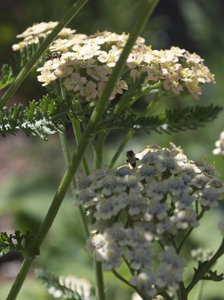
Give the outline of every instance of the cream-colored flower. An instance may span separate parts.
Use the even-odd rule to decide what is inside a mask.
[[[190,93],[193,95],[196,100],[199,100],[199,95],[202,94],[202,91],[200,86],[198,86],[198,80],[195,78],[194,78],[190,81],[185,81],[185,84]]]
[[[182,86],[179,82],[178,79],[179,81],[179,77],[176,73],[170,74],[172,73],[168,73],[165,77],[166,78],[164,82],[163,80],[163,86],[165,90],[170,90],[171,88],[174,94],[179,94],[181,90],[182,91],[183,91],[183,87]]]
[[[86,98],[86,101],[90,101],[92,98],[96,98],[98,94],[97,90],[96,89],[97,85],[93,81],[89,81],[86,85],[87,86],[80,86],[80,92],[81,96]]]
[[[73,90],[75,92],[79,91],[81,86],[83,86],[87,81],[88,80],[84,77],[81,77],[79,73],[72,73],[70,78],[66,78],[63,83],[67,90]]]
[[[58,77],[66,77],[72,73],[74,68],[70,66],[62,65],[60,65],[54,72],[54,74]]]
[[[56,77],[49,69],[44,69],[41,71],[41,75],[37,76],[39,82],[45,82],[41,85],[44,86],[45,86],[49,84],[53,81],[57,79],[57,75]]]

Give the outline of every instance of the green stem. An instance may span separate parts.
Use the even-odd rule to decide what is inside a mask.
[[[66,135],[66,133],[64,134],[60,133],[60,139],[63,155],[65,161],[66,167],[68,167],[70,162],[70,155],[69,151],[68,146]],[[73,183],[75,186],[76,188],[76,185],[75,180]]]
[[[93,147],[94,151],[94,157],[95,169],[99,169],[102,165],[103,153],[103,144],[107,135],[108,135],[109,131],[110,130],[105,130],[107,131],[103,131],[99,132],[96,147]]]
[[[89,0],[78,0],[65,15],[58,24],[53,30],[51,34],[47,36],[45,40],[43,42],[32,57],[22,69],[14,81],[7,90],[0,101],[0,110],[4,107],[19,87],[23,81],[27,76],[29,74],[33,67],[47,49],[52,42],[57,36],[60,32],[73,18],[85,4]]]
[[[97,287],[98,297],[100,300],[104,300],[105,298],[104,282],[102,268],[102,262],[96,262],[95,260],[95,269],[96,279]]]
[[[204,283],[203,281],[200,281],[198,285],[198,290],[196,295],[196,299],[199,300],[203,299],[202,298],[202,294]]]
[[[187,295],[190,292],[197,283],[198,281],[202,279],[202,278],[211,268],[216,262],[224,253],[224,239],[223,239],[221,244],[219,248],[212,258],[208,261],[206,265],[201,269],[193,279],[191,283],[190,283],[186,289]]]
[[[165,292],[161,292],[157,295],[161,295],[164,299],[168,300],[172,300],[172,298]]]
[[[73,129],[75,136],[77,145],[78,145],[82,137],[81,132],[80,125],[80,121],[71,117],[70,118],[70,119],[72,123]],[[88,176],[90,174],[88,165],[86,159],[86,158],[87,157],[83,156],[82,163],[83,169],[86,176]]]
[[[157,106],[161,101],[164,97],[165,99],[165,93],[164,93],[160,95],[157,93],[154,98],[150,103],[146,109],[142,114],[141,116],[146,117],[150,115],[151,113]]]
[[[109,168],[113,168],[113,167],[121,153],[122,153],[124,148],[128,142],[134,134],[135,132],[134,130],[130,130],[123,141],[122,142],[121,144],[114,155],[110,163]]]
[[[19,272],[10,291],[6,300],[12,300],[16,298],[21,288],[26,277],[33,262],[34,258],[29,256],[25,258],[23,262]]]
[[[179,296],[179,299],[182,300],[187,300],[187,296],[188,294],[187,293],[184,285],[183,282],[180,282],[179,285],[180,289],[179,287],[179,294],[178,292]]]
[[[125,138],[122,142],[121,144],[114,155],[110,163],[109,168],[113,168],[113,167],[121,153],[122,153],[124,148],[133,135],[134,135],[135,131],[136,130],[130,130]],[[144,116],[145,117],[149,115],[161,101],[163,99],[164,95],[158,96],[158,94],[157,93],[154,99],[153,99],[145,110],[140,116]]]
[[[84,213],[83,208],[80,204],[77,208],[78,208],[78,213],[80,222],[85,239],[86,239],[90,236],[89,231],[87,223],[85,214]],[[68,146],[67,139],[65,134],[60,134],[60,137],[61,145],[66,166],[68,168],[70,161],[70,156]],[[76,189],[76,184],[74,176],[73,178],[71,184],[72,191]]]
[[[40,247],[52,225],[57,214],[61,204],[74,176],[87,148],[95,136],[96,128],[111,94],[116,83],[126,63],[129,54],[136,40],[147,21],[148,18],[151,14],[155,6],[159,0],[150,1],[148,0],[139,18],[134,27],[126,45],[111,75],[93,112],[86,129],[78,146],[62,179],[58,189],[47,214],[39,230],[31,247],[31,252],[36,252]],[[16,297],[22,285],[28,271],[26,271],[27,266],[23,264],[20,271],[22,280],[16,280],[13,286],[13,292],[10,291],[10,298],[7,300],[14,300]],[[77,6],[74,13],[72,9],[73,15],[68,18],[69,14],[66,15],[68,22],[64,22],[63,26],[66,25],[77,11]],[[8,95],[0,104],[4,106]],[[40,55],[36,57],[37,61],[46,48],[44,48]],[[76,2],[83,4],[88,0],[86,0]],[[103,300],[105,298],[100,298],[101,292],[99,295],[99,300]],[[22,82],[20,78],[20,84]],[[31,262],[28,268],[31,266]]]
[[[195,227],[191,227],[186,234],[180,244],[177,249],[177,253],[179,254],[185,242],[190,235],[194,228]]]
[[[193,227],[191,227],[188,231],[186,235],[184,237],[177,249],[177,253],[179,254],[181,250],[181,249],[183,246],[185,242],[195,228]],[[206,211],[205,209],[202,209],[201,213],[198,215],[197,220],[199,221],[203,216]]]
[[[131,287],[140,295],[143,300],[148,300],[153,298],[149,297],[151,298],[146,297],[143,293],[134,286],[132,285],[118,273],[114,270],[116,269],[113,269],[112,271],[115,276],[120,280],[130,287]]]

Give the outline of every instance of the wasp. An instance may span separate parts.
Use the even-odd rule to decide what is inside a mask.
[[[60,52],[53,52],[55,53],[51,53],[51,54],[46,56],[45,58],[45,62],[47,62],[47,61],[59,58],[60,59],[62,55]]]
[[[134,154],[133,150],[128,150],[126,153],[126,155],[128,159],[127,158],[126,163],[129,163],[134,169],[136,166],[136,161],[140,159],[136,158],[135,153]]]

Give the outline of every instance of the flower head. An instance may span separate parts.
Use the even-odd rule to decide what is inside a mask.
[[[107,31],[99,32],[88,36],[84,34],[75,34],[75,30],[68,28],[64,28],[59,34],[57,39],[53,41],[49,48],[51,54],[59,51],[62,57],[60,62],[55,63],[46,62],[43,67],[38,70],[44,73],[38,79],[45,86],[61,77],[65,78],[64,84],[70,95],[79,93],[85,101],[89,102],[93,99],[97,100],[101,95],[107,80],[118,60],[130,35],[123,33],[121,35]],[[109,100],[113,100],[117,94],[122,94],[124,90],[128,90],[145,71],[147,75],[142,85],[143,90],[149,88],[155,84],[159,83],[159,89],[169,96],[172,94],[184,95],[184,96],[192,94],[197,100],[202,92],[201,85],[205,83],[215,83],[214,75],[210,71],[204,64],[204,60],[199,55],[190,53],[186,50],[175,47],[163,50],[153,50],[150,46],[146,45],[144,38],[138,37],[129,55],[126,63],[127,71],[125,77],[118,80]],[[24,39],[17,44],[13,45],[13,50],[16,51],[20,50],[25,52],[27,47],[33,43],[38,44],[40,37],[46,37],[59,22],[43,22],[38,24],[34,24],[21,34],[16,37]],[[72,83],[73,79],[71,75],[71,66],[74,74],[79,74],[80,78],[85,78],[86,82]],[[48,68],[55,71],[54,76],[50,79],[43,75]],[[66,66],[70,66],[69,70]]]

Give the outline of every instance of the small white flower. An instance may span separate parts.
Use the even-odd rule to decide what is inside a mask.
[[[201,261],[202,262],[210,260],[212,257],[212,253],[214,252],[210,249],[205,249],[199,248],[195,250],[190,251],[192,252],[191,253],[192,258],[198,261]]]
[[[180,195],[176,195],[172,197],[172,200],[175,205],[175,207],[179,209],[180,210],[184,209],[192,204],[192,202],[197,200],[198,199],[194,196],[193,196],[186,194],[182,194]]]
[[[160,252],[157,254],[157,258],[158,260],[166,263],[167,264],[171,265],[173,269],[180,273],[183,273],[183,268],[186,264],[185,260],[184,258],[179,256],[176,252],[175,248],[172,246],[165,246],[165,252]]]
[[[148,221],[149,221],[156,217],[159,220],[161,220],[167,217],[167,212],[170,208],[170,204],[166,202],[162,203],[157,200],[154,199],[153,198],[147,206],[147,209],[144,215],[144,219]]]
[[[86,101],[90,101],[92,98],[96,98],[98,94],[97,90],[96,89],[97,85],[93,81],[89,81],[86,85],[87,86],[80,86],[80,92],[81,96],[86,98]]]
[[[177,177],[173,177],[169,178],[169,190],[172,195],[172,196],[179,195],[183,193],[190,193],[192,190],[193,189],[188,186],[187,186],[181,176],[175,176]]]
[[[175,174],[181,173],[180,172],[181,170],[177,160],[176,162],[176,160],[170,155],[168,156],[169,157],[160,155],[158,156],[159,160],[155,164],[156,169],[160,172],[170,171],[170,173]]]
[[[158,171],[157,171],[153,165],[149,165],[149,163],[144,163],[146,164],[143,164],[139,171],[139,173],[141,177],[141,179],[145,179],[145,181],[149,183],[151,180],[152,182],[153,177],[159,177],[163,174]]]
[[[138,274],[139,275],[133,276],[130,280],[130,284],[134,285],[140,290],[144,292],[150,297],[152,298],[153,297],[157,294],[157,290],[154,285],[155,285],[155,277],[152,272],[153,271],[148,270],[147,271],[143,271]]]
[[[134,229],[129,228],[127,229],[126,230],[127,239],[128,239],[127,245],[133,248],[140,246],[145,248],[151,246],[152,236],[148,235],[143,228],[138,227],[134,227]]]
[[[155,249],[152,247],[145,248],[139,247],[137,247],[132,250],[129,250],[129,251],[125,253],[125,256],[126,260],[130,261],[130,267],[135,270],[139,270],[143,268],[146,269],[150,269],[154,264],[151,258],[152,257],[155,255]]]
[[[169,180],[160,181],[158,182],[154,180],[145,185],[145,191],[147,196],[152,199],[159,201],[164,199],[169,191]]]
[[[196,192],[195,195],[197,195],[201,197],[201,199],[199,201],[200,205],[204,207],[217,207],[218,205],[218,204],[217,200],[221,200],[222,199],[222,195],[219,195],[216,190],[215,188],[207,186],[203,189]]]
[[[142,160],[143,164],[147,164],[145,163],[151,164],[155,164],[155,162],[157,162],[159,158],[158,159],[158,154],[155,152],[153,152],[149,150],[149,151],[146,152],[142,158]]]
[[[120,209],[118,205],[117,204],[117,197],[113,196],[109,198],[103,198],[102,196],[96,206],[97,211],[94,214],[94,216],[97,220],[100,219],[106,220],[112,218],[110,217],[115,216],[119,213]]]
[[[215,163],[214,163],[210,165],[207,165],[205,166],[203,171],[207,176],[212,177],[216,176],[218,176],[216,175],[221,176],[217,171],[215,167]]]
[[[101,253],[103,261],[104,261],[103,268],[104,270],[109,271],[110,271],[115,268],[119,268],[122,263],[122,260],[119,258],[123,256],[125,252],[123,248],[119,247],[114,243],[115,244],[110,244],[110,243],[106,245]]]
[[[41,85],[44,86],[45,86],[49,84],[53,81],[57,79],[57,76],[48,69],[44,69],[41,71],[41,75],[37,76],[39,82],[45,82]]]
[[[202,94],[202,90],[200,86],[197,84],[199,84],[198,80],[194,77],[191,81],[185,81],[185,84],[189,92],[193,95],[196,100],[199,100],[199,95]]]
[[[180,211],[176,209],[174,211],[174,215],[170,218],[173,223],[175,224],[178,229],[186,230],[190,227],[196,227],[200,224],[199,223],[197,220],[197,214],[191,206],[189,206],[184,209],[185,210],[180,210]]]
[[[127,243],[126,231],[124,228],[124,224],[120,222],[116,222],[112,227],[106,229],[104,233],[104,235],[109,242],[112,243],[116,243],[120,246],[126,245]]]
[[[158,223],[156,225],[156,231],[159,235],[163,235],[166,236],[167,234],[176,235],[178,230],[177,229],[175,225],[171,221],[167,216],[166,218],[162,220]]]
[[[190,185],[192,185],[200,189],[204,187],[210,180],[210,178],[204,174],[200,174],[196,176],[195,177],[195,178],[191,180]]]
[[[96,234],[93,236],[91,236],[87,239],[85,249],[88,253],[89,252],[96,249],[102,248],[107,242],[107,241],[104,236],[105,235],[100,234]]]
[[[87,82],[87,79],[85,77],[81,77],[78,73],[72,73],[70,78],[68,77],[65,79],[63,83],[66,89],[70,91],[72,91],[71,90],[75,92],[79,91],[82,86]]]
[[[157,286],[162,289],[166,287],[167,288],[173,290],[177,290],[179,287],[179,282],[183,281],[182,273],[174,269],[171,264],[168,264],[164,262],[162,264],[155,269],[155,280],[156,286]]]

